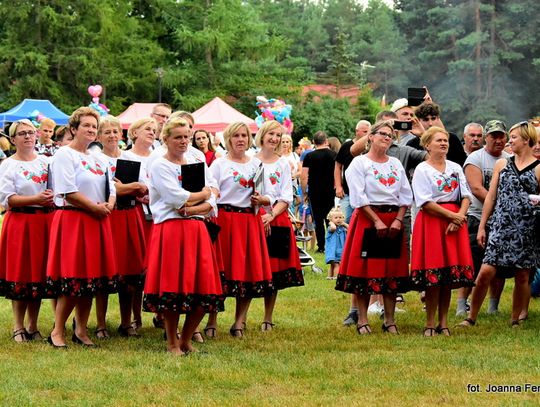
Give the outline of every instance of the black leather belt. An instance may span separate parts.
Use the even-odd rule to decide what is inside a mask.
[[[252,207],[245,207],[247,208],[241,207],[237,207],[232,205],[226,204],[218,204],[218,208],[226,212],[245,213],[254,213],[254,211]]]
[[[22,207],[18,207],[10,208],[10,212],[29,214],[46,213],[50,213],[56,210],[58,208],[54,207],[38,207],[24,206]]]
[[[375,211],[378,212],[388,213],[389,212],[396,212],[399,210],[399,206],[395,205],[370,205],[370,208]]]

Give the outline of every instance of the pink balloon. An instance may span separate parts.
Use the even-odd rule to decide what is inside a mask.
[[[92,85],[88,87],[88,93],[93,97],[98,97],[101,95],[102,91],[102,86],[100,85]]]

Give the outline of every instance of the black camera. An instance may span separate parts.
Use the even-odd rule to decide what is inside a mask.
[[[400,121],[394,120],[394,124],[393,126],[395,130],[402,130],[407,131],[412,130],[413,125],[412,121]]]

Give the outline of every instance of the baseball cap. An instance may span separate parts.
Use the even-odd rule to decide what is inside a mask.
[[[491,120],[486,123],[484,130],[484,134],[487,135],[494,132],[501,132],[506,134],[507,130],[506,126],[504,122],[500,120]]]
[[[392,105],[390,110],[394,112],[396,112],[400,109],[408,106],[408,100],[405,98],[402,98],[395,100]]]

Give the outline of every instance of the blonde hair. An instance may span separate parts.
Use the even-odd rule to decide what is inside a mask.
[[[162,140],[164,141],[169,138],[170,135],[172,130],[179,127],[187,127],[189,131],[189,124],[187,120],[183,118],[177,117],[176,117],[171,120],[170,118],[165,124],[162,131]]]
[[[245,129],[247,133],[249,139],[247,148],[250,148],[253,144],[253,140],[251,136],[251,133],[247,125],[243,122],[236,122],[228,125],[224,131],[223,136],[224,142],[228,151],[231,147],[231,137],[235,134],[241,129]]]
[[[52,127],[54,129],[56,126],[56,122],[53,120],[49,118],[43,118],[45,119],[41,120],[40,125],[39,127],[48,126]]]
[[[335,207],[331,209],[327,216],[327,220],[331,221],[334,216],[340,215],[344,217],[345,217],[345,215],[341,209],[340,207]]]
[[[288,152],[292,152],[294,151],[293,146],[293,142],[292,138],[290,134],[284,133],[283,135],[282,133],[281,141],[282,143],[285,139],[286,140],[290,141],[290,151]],[[280,153],[283,153],[283,144],[280,143]]]
[[[271,131],[276,130],[283,131],[283,126],[278,122],[274,120],[270,120],[265,122],[260,128],[257,133],[255,137],[255,145],[260,148],[262,147],[263,141],[264,136]],[[280,151],[281,143],[281,138],[277,148],[276,146],[276,151]]]
[[[32,127],[33,130],[36,131],[36,129],[33,123],[28,119],[22,119],[16,121],[12,123],[9,129],[9,137],[12,138],[15,136],[18,127],[22,124]]]
[[[537,132],[535,127],[532,123],[528,122],[520,122],[512,126],[508,132],[508,134],[514,130],[519,128],[519,136],[525,141],[527,141],[529,146],[532,147],[537,143]]]
[[[118,119],[114,116],[110,115],[106,115],[108,116],[101,117],[99,123],[97,135],[101,135],[103,131],[103,129],[106,125],[110,125],[113,126],[117,128],[122,132],[122,128],[120,123]]]
[[[422,134],[420,140],[420,145],[425,148],[432,140],[435,134],[438,133],[442,133],[446,135],[447,139],[449,139],[449,134],[447,131],[440,127],[432,126],[434,127],[431,127]]]
[[[136,120],[136,121],[131,124],[128,130],[128,136],[134,143],[137,138],[135,134],[135,132],[147,124],[150,123],[154,124],[157,130],[157,123],[154,118],[147,117],[149,118],[144,118]]]

